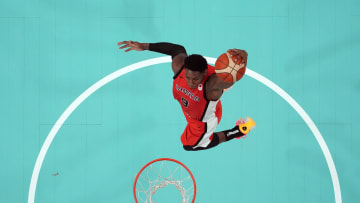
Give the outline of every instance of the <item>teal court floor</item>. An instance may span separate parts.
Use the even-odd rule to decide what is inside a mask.
[[[134,202],[132,190],[135,177],[141,167],[150,161],[164,156],[179,160],[191,170],[197,183],[196,203],[357,203],[360,198],[360,135],[360,67],[358,61],[360,54],[360,0],[242,0],[238,1],[192,0],[169,1],[163,0],[52,0],[46,1],[0,0],[0,203],[115,203]],[[180,141],[186,122],[179,105],[172,97],[172,74],[170,63],[155,64],[128,73],[114,79],[94,92],[81,102],[61,126],[55,124],[71,104],[90,87],[105,77],[132,64],[165,55],[147,51],[126,53],[118,49],[117,41],[132,40],[143,42],[170,42],[183,45],[189,54],[197,53],[214,59],[231,47],[244,49],[249,53],[248,69],[262,75],[281,88],[299,104],[316,126],[328,152],[324,152],[309,125],[289,103],[276,92],[247,74],[222,97],[223,117],[217,131],[232,128],[238,118],[251,116],[258,126],[244,139],[230,141],[210,150],[194,152],[184,151]],[[157,193],[155,202],[181,202],[181,197],[174,187],[167,187]],[[35,164],[40,156],[44,158],[40,165]],[[55,135],[50,133],[53,128],[59,128]],[[46,153],[40,154],[44,146],[48,146]],[[48,143],[49,135],[55,138]]]

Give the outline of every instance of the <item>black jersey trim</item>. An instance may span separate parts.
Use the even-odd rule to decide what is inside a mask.
[[[184,68],[184,64],[180,69],[175,75],[173,78],[174,79],[176,79],[180,73],[181,73]]]

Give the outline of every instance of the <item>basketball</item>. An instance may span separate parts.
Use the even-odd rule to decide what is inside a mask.
[[[241,59],[235,62],[237,55],[233,55],[231,58],[231,55],[227,52],[225,53],[224,53],[218,57],[215,63],[215,71],[218,77],[229,83],[234,83],[242,78],[246,70],[245,64],[241,64]]]

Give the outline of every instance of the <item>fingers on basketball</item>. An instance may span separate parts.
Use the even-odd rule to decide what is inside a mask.
[[[233,61],[237,64],[246,64],[247,58],[247,52],[245,50],[235,49],[230,49],[226,51],[231,55]]]
[[[229,83],[233,83],[241,79],[243,76],[245,72],[246,68],[244,67],[239,67],[239,66],[241,62],[241,55],[235,55],[229,56],[225,53],[218,57],[215,63],[215,71],[218,77],[219,77],[224,81]],[[231,60],[236,64],[238,64],[236,66],[232,65],[229,64],[231,64],[229,60]]]
[[[227,51],[232,57],[232,55],[236,55],[237,54],[235,49],[230,49]]]

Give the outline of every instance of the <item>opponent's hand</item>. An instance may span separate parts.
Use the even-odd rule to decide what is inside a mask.
[[[235,61],[234,59],[235,64],[239,59],[241,59],[241,63],[239,64],[245,64],[245,68],[246,67],[248,54],[245,50],[235,49],[229,49],[227,52],[232,56],[236,56]]]
[[[129,41],[118,42],[119,48],[120,49],[129,48],[124,51],[127,52],[133,50],[139,51],[143,51],[147,48],[145,43],[141,43],[129,40]]]

